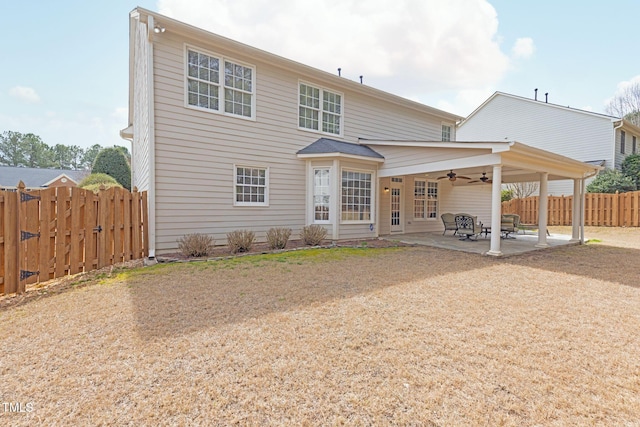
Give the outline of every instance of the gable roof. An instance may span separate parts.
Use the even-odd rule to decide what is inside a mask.
[[[580,113],[610,120],[611,122],[620,121],[620,118],[601,113],[594,112],[561,105],[533,99],[497,91],[492,95],[464,119],[460,123],[460,127],[494,99],[499,96],[503,96],[525,102],[546,106],[553,108]]]
[[[351,143],[339,141],[327,138],[321,138],[297,152],[298,157],[322,157],[330,155],[333,156],[340,156],[375,159],[377,161],[383,161],[384,157],[372,149],[365,145]]]
[[[0,166],[0,186],[5,187],[16,187],[21,180],[27,188],[37,188],[46,187],[52,182],[60,178],[65,177],[77,184],[90,172],[82,170],[45,169],[24,167]]]
[[[219,35],[146,9],[138,7],[130,12],[130,31],[132,31],[133,20],[139,19],[142,24],[161,25],[165,32],[198,39],[207,44],[214,43],[220,47],[249,56],[255,61],[267,62],[272,65],[288,71],[293,71],[302,77],[311,78],[340,89],[351,91],[394,104],[438,117],[443,120],[457,122],[464,118],[461,116],[387,92],[369,86],[301,63]],[[129,125],[133,124],[133,73],[130,69],[129,78]],[[130,36],[130,68],[133,66],[134,42]],[[153,29],[149,28],[149,39],[151,44],[155,43]],[[128,136],[127,129],[124,130],[124,136]]]

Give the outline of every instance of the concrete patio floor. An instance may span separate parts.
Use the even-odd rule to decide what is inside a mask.
[[[490,235],[485,238],[484,236],[478,236],[477,240],[459,240],[462,238],[449,232],[443,236],[441,232],[423,232],[421,233],[412,233],[381,236],[380,239],[403,242],[404,243],[429,246],[471,253],[486,255],[490,248]],[[538,237],[537,233],[511,235],[509,239],[501,239],[501,245],[502,257],[506,257],[544,249],[535,246],[538,242]],[[571,241],[571,236],[562,234],[551,234],[547,239],[548,248],[566,245],[575,245],[580,243]]]

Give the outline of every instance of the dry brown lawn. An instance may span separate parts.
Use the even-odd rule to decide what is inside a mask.
[[[313,250],[212,262],[171,264],[123,271],[28,303],[0,310],[3,329],[0,358],[0,425],[431,425],[435,426],[468,425],[640,425],[640,234],[639,230],[587,229],[587,237],[599,239],[599,243],[542,251],[503,260],[430,248],[348,249]],[[26,412],[18,413],[6,410],[18,402]]]

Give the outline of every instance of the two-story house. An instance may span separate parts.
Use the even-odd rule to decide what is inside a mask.
[[[470,141],[501,140],[516,140],[531,146],[549,151],[581,161],[611,169],[620,169],[622,162],[627,155],[638,153],[638,139],[640,139],[640,128],[623,119],[548,102],[548,95],[539,99],[535,91],[533,99],[500,92],[496,92],[467,117],[458,127],[457,136],[459,140]],[[572,183],[566,180],[549,183],[549,193],[556,195],[571,195],[573,190]]]
[[[227,232],[239,229],[251,229],[261,241],[270,227],[289,227],[296,233],[307,224],[324,225],[331,239],[369,238],[396,233],[442,231],[441,212],[470,212],[486,223],[491,221],[499,227],[501,180],[570,178],[580,183],[593,167],[512,141],[456,143],[456,123],[460,117],[264,51],[140,8],[130,13],[130,83],[129,126],[120,133],[132,142],[132,185],[148,192],[150,254],[175,251],[178,238],[191,233],[211,234],[220,245],[225,243]],[[483,174],[493,177],[493,186],[480,181]],[[492,252],[498,255],[500,240],[492,241]]]

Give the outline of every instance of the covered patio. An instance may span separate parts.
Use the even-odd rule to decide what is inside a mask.
[[[383,140],[360,139],[360,144],[372,147],[385,158],[377,171],[381,198],[379,205],[379,237],[423,244],[495,256],[510,255],[536,249],[572,243],[584,243],[584,202],[585,180],[597,174],[599,167],[513,141],[463,142],[453,141]],[[474,242],[463,241],[447,236],[441,236],[443,228],[440,219],[442,213],[464,213],[474,217],[485,227],[495,230],[501,230],[501,192],[503,184],[537,182],[540,196],[539,214],[536,226],[540,229],[537,235],[519,235],[514,239],[502,239],[500,233],[493,233]],[[572,231],[571,236],[547,236],[547,187],[550,180],[571,180],[573,184]],[[425,198],[428,207],[431,199],[436,207],[426,214],[417,195],[425,193],[420,187],[430,187],[431,182],[439,184],[433,187],[433,194],[426,194]],[[412,212],[412,199],[421,209]]]
[[[491,241],[490,237],[479,236],[477,240],[460,240],[459,236],[448,233],[444,235],[440,232],[419,232],[399,235],[393,235],[380,237],[380,239],[392,241],[396,241],[408,244],[427,246],[476,254],[487,255],[490,250],[490,245]],[[521,234],[511,235],[515,238],[502,239],[501,250],[501,257],[505,257],[518,255],[547,248],[554,247],[580,244],[579,241],[572,240],[571,235],[557,234],[552,234],[546,238],[547,246],[543,247],[538,246],[538,234],[529,232],[528,234]]]

